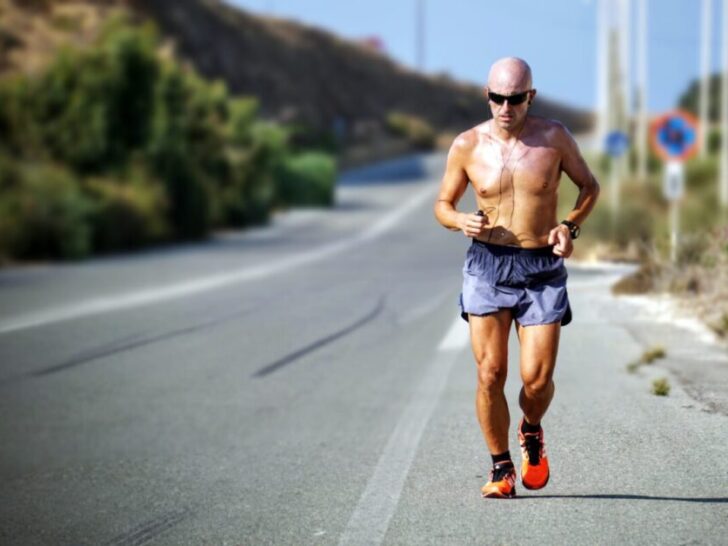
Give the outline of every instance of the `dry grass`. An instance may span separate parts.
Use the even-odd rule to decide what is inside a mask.
[[[629,373],[634,373],[638,370],[640,366],[652,364],[656,360],[666,357],[666,352],[664,348],[660,346],[655,346],[643,352],[639,359],[628,364],[626,368]]]
[[[728,340],[728,226],[690,237],[685,237],[677,265],[673,264],[661,257],[657,251],[650,252],[640,268],[634,273],[618,281],[612,288],[614,294],[636,294],[657,293],[670,294],[682,311],[697,318],[712,329],[719,336]]]
[[[669,394],[671,387],[669,383],[668,379],[663,377],[653,380],[652,385],[651,391],[653,395],[660,396],[666,396]]]
[[[20,40],[21,45],[6,51],[3,59],[2,76],[17,73],[38,73],[48,65],[62,46],[69,45],[80,47],[87,46],[95,40],[103,24],[110,14],[124,8],[122,2],[97,3],[79,0],[68,0],[64,2],[56,2],[49,0],[35,0],[31,2],[14,2],[10,0],[0,0],[0,28],[3,32]]]

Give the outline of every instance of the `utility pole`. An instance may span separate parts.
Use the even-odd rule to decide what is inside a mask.
[[[625,109],[626,100],[624,96],[623,71],[621,64],[620,46],[621,42],[618,25],[616,28],[610,28],[609,83],[609,129],[610,135],[617,132],[626,133],[624,127],[628,125],[628,119]],[[612,230],[615,235],[620,205],[620,196],[622,180],[626,172],[625,168],[627,163],[628,154],[624,153],[617,156],[612,155],[610,162],[610,185],[612,217]]]
[[[710,77],[710,58],[711,24],[712,0],[702,0],[701,35],[700,63],[701,69],[701,75],[699,89],[699,138],[699,153],[700,157],[705,157],[707,150],[707,140],[709,120],[709,99]]]
[[[596,139],[596,148],[602,151],[609,129],[609,123],[610,115],[609,110],[610,102],[609,83],[610,57],[610,43],[609,0],[597,0],[596,13],[597,43],[596,51],[597,55],[596,63],[597,69],[597,86]]]
[[[621,81],[624,117],[619,129],[628,135],[631,142],[633,142],[634,136],[631,125],[632,125],[633,101],[631,77],[631,64],[630,60],[631,54],[631,0],[619,0],[618,6],[619,8],[618,12],[619,52],[621,72]],[[631,172],[631,167],[629,154],[620,157],[620,170],[626,175]]]
[[[647,81],[647,0],[638,0],[638,36],[637,83],[638,83],[637,94],[638,102],[636,140],[638,157],[638,179],[642,182],[646,181],[647,173],[647,91],[648,86]]]
[[[416,43],[416,65],[419,71],[424,71],[425,67],[425,11],[426,7],[425,4],[426,0],[416,0],[416,13],[415,17],[416,25],[415,37]]]
[[[624,100],[625,117],[627,125],[631,117],[633,104],[632,99],[631,66],[630,60],[631,56],[631,0],[619,0],[618,8],[619,50],[621,74],[621,83]],[[621,128],[629,134],[628,126]]]
[[[724,207],[728,207],[728,0],[723,0],[722,7],[723,14],[722,21],[722,74],[721,97],[721,162],[720,185],[720,195],[721,203]]]

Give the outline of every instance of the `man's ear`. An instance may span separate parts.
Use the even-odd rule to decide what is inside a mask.
[[[531,105],[537,93],[537,90],[534,88],[532,91],[528,101],[528,104]]]
[[[484,94],[487,98],[488,94],[488,86],[486,86],[488,85],[484,86],[483,91]]]

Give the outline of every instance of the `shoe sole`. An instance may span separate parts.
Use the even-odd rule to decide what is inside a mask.
[[[514,498],[516,495],[516,491],[515,486],[512,491],[508,494],[503,494],[499,492],[493,492],[485,494],[481,494],[482,499],[483,498],[496,498],[507,499]]]

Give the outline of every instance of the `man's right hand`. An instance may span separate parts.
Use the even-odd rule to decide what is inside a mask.
[[[468,237],[473,238],[482,234],[488,223],[488,218],[480,211],[477,213],[460,213],[459,220],[459,229]]]

